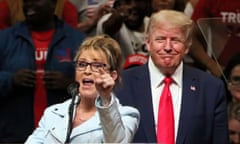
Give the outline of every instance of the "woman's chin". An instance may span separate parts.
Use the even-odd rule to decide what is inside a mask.
[[[81,97],[90,98],[96,98],[98,93],[96,92],[98,91],[92,91],[94,90],[89,91],[88,89],[88,91],[84,90],[85,91],[80,91]]]

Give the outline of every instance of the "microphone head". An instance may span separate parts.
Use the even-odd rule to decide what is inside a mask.
[[[68,94],[70,94],[72,97],[77,95],[79,92],[78,90],[80,85],[78,81],[77,83],[76,81],[72,83],[68,86],[67,90]]]

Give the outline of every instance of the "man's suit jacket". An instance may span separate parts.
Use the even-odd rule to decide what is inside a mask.
[[[177,137],[176,144],[229,144],[228,139],[227,118],[225,94],[224,85],[222,81],[214,77],[207,73],[201,71],[197,69],[189,67],[184,65],[183,70],[182,104],[181,105],[179,124]],[[122,82],[115,90],[116,95],[119,97],[120,101],[123,105],[128,105],[136,107],[140,112],[141,119],[139,128],[134,138],[133,142],[142,143],[156,143],[156,134],[154,122],[153,108],[150,81],[149,70],[147,64],[133,68],[123,71],[122,76]]]

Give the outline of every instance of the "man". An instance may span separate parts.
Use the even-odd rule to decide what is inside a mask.
[[[187,16],[182,13],[171,10],[161,10],[151,16],[147,32],[146,41],[146,45],[150,55],[148,63],[144,65],[126,70],[122,74],[122,84],[117,87],[115,91],[122,104],[134,106],[140,111],[141,117],[139,128],[134,138],[133,142],[140,143],[147,143],[186,144],[228,144],[227,124],[226,103],[223,82],[209,74],[183,64],[183,59],[189,50],[191,43],[191,38],[192,22]],[[163,80],[170,81],[170,93]],[[164,103],[165,92],[165,90],[170,103]],[[172,130],[168,133],[163,133],[164,130]],[[169,107],[164,107],[163,103]],[[167,142],[168,139],[172,142]]]
[[[23,10],[25,17],[25,21],[0,32],[0,90],[1,104],[0,113],[1,117],[0,122],[0,143],[21,143],[25,141],[28,135],[30,135],[34,129],[36,127],[45,107],[57,103],[61,102],[68,98],[66,90],[68,85],[74,80],[74,67],[72,63],[73,58],[78,47],[81,43],[85,36],[85,35],[57,18],[54,14],[54,12],[57,0],[23,0]]]
[[[24,13],[23,15],[22,5],[23,1],[21,0],[1,0],[0,3],[0,7],[1,11],[0,16],[0,30],[7,28],[14,25],[19,22],[23,21],[25,18]],[[77,20],[77,10],[74,5],[70,2],[65,0],[58,0],[56,6],[55,10],[55,14],[60,18],[64,20],[65,22],[74,27],[77,28],[78,21]]]
[[[111,13],[104,15],[99,21],[97,25],[97,34],[101,34],[104,33],[109,35],[119,42],[120,45],[122,49],[123,55],[123,59],[126,59],[129,55],[139,53],[147,54],[147,52],[145,48],[144,40],[144,36],[145,32],[148,22],[149,18],[145,15],[147,15],[147,10],[149,3],[149,1],[145,0],[116,0],[114,5],[114,9],[111,10]]]

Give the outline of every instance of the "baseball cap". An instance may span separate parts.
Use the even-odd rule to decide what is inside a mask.
[[[123,66],[123,69],[125,69],[133,67],[142,65],[146,63],[148,59],[149,58],[145,55],[141,54],[131,54],[133,55],[129,55],[126,59]]]

